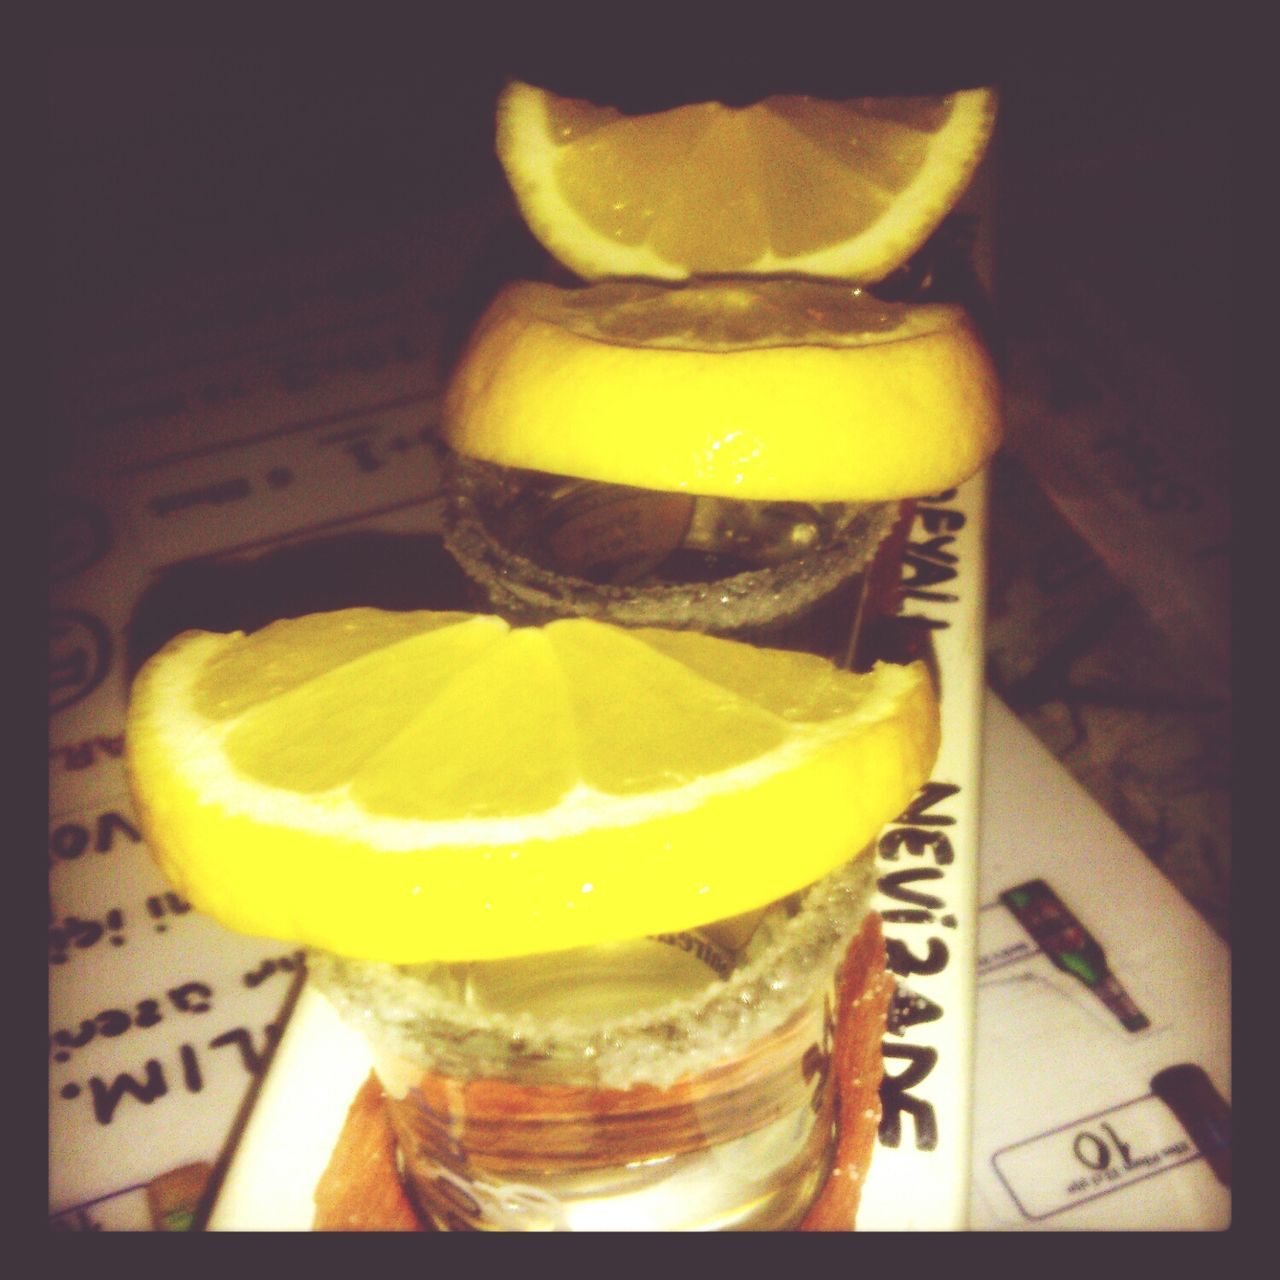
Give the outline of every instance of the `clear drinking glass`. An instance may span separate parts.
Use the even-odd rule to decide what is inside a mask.
[[[401,1174],[418,1208],[437,1228],[497,1230],[782,1230],[796,1228],[829,1174],[835,1153],[836,1105],[832,1063],[839,965],[865,914],[873,887],[873,861],[861,857],[805,891],[761,911],[687,932],[516,960],[397,966],[312,955],[311,979],[369,1039],[398,1142]]]
[[[516,623],[540,623],[567,616],[589,617],[619,625],[689,629],[770,646],[806,649],[850,667],[865,610],[896,608],[897,565],[887,563],[905,535],[910,504],[765,502],[659,491],[557,476],[452,456],[445,544],[478,589],[478,603]]]
[[[828,1177],[837,1145],[837,1109],[831,1059],[842,961],[867,914],[874,878],[874,859],[851,848],[850,862],[808,889],[750,914],[677,933],[512,960],[399,966],[312,955],[312,979],[371,1042],[398,1144],[401,1174],[421,1213],[441,1229],[532,1230],[779,1230],[797,1227]],[[595,483],[453,458],[446,543],[475,586],[477,604],[519,625],[583,615],[621,625],[687,628],[779,647],[803,648],[852,666],[859,627],[879,580],[897,585],[897,564],[876,571],[906,530],[904,504],[820,504],[748,502]]]

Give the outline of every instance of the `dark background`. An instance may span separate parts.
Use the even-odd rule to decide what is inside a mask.
[[[983,81],[1001,85],[1002,294],[1015,314],[1023,291],[1034,291],[1043,255],[1071,255],[1074,269],[1095,277],[1121,313],[1174,354],[1202,394],[1226,397],[1232,112],[1222,9],[1131,6],[898,6],[886,17],[852,4],[818,10],[773,6],[763,22],[739,5],[727,31],[689,8],[675,26],[668,10],[597,6],[573,24],[542,6],[472,10],[465,24],[438,7],[417,24],[390,26],[377,8],[321,30],[313,10],[299,32],[254,28],[262,43],[230,45],[155,29],[135,44],[70,23],[54,33],[46,61],[49,294],[55,336],[88,312],[100,318],[165,275],[382,227],[429,226],[433,216],[485,187],[507,198],[492,148],[492,101],[507,74],[636,110],[711,97],[740,102],[781,90],[843,95],[940,90]]]

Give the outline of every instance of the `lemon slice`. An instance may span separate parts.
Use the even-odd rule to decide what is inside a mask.
[[[637,277],[678,280],[697,275],[756,273],[818,276],[862,282],[881,280],[919,248],[955,204],[977,168],[992,132],[996,106],[995,91],[978,88],[935,97],[863,98],[837,102],[804,96],[776,96],[741,109],[708,102],[634,116],[513,81],[498,99],[497,150],[527,224],[554,256],[584,278]]]
[[[930,679],[920,664],[851,675],[819,658],[685,633],[622,629],[583,619],[515,630],[496,617],[354,609],[275,623],[252,635],[187,632],[145,664],[133,687],[126,726],[129,778],[146,838],[161,868],[195,905],[233,929],[378,961],[466,960],[546,952],[692,926],[761,906],[821,877],[868,845],[925,781],[937,751],[938,713]]]
[[[752,500],[886,501],[942,491],[976,472],[996,448],[1001,434],[1000,393],[994,365],[962,307],[940,304],[910,306],[881,302],[851,287],[808,281],[737,279],[676,286],[606,281],[575,290],[519,281],[500,292],[479,323],[453,372],[444,403],[443,436],[458,452],[485,461],[611,483]]]

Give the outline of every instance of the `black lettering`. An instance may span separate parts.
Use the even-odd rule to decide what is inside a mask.
[[[61,749],[64,766],[68,771],[78,771],[91,767],[94,762],[94,752],[92,740],[87,740]]]
[[[882,894],[894,900],[925,909],[934,910],[946,905],[943,898],[909,889],[904,887],[907,883],[920,880],[940,880],[944,874],[938,869],[926,867],[924,868],[909,868],[888,873],[878,878],[877,887]]]
[[[193,1048],[188,1044],[183,1044],[180,1048],[184,1084],[190,1093],[199,1093],[203,1088],[203,1079],[198,1059]]]
[[[965,526],[966,518],[962,512],[956,510],[921,506],[917,508],[919,520],[926,532],[932,533],[957,531]]]
[[[901,1035],[911,1026],[934,1022],[942,1017],[944,1011],[939,1004],[901,984],[896,985],[886,1022],[887,1030],[894,1035]]]
[[[953,536],[946,534],[940,534],[931,538],[926,542],[912,542],[908,544],[911,551],[918,555],[936,562],[952,565],[958,562],[955,554],[946,550],[955,540]]]
[[[72,916],[65,918],[64,926],[69,942],[80,949],[86,949],[96,943],[104,935],[104,927],[96,921],[85,920]]]
[[[959,597],[953,593],[939,592],[904,588],[903,598],[931,603],[955,603]],[[931,621],[927,624],[936,629],[947,629],[950,624],[944,621]],[[918,624],[924,621],[913,617],[910,621],[914,624]]]
[[[258,966],[242,975],[242,982],[249,988],[256,987],[278,972],[291,973],[304,964],[304,954],[299,951],[288,955],[265,959]]]
[[[213,994],[213,989],[203,982],[191,981],[169,990],[167,996],[176,1009],[182,1012],[202,1013],[210,1010],[211,1006],[210,1001]]]
[[[899,850],[905,847],[913,856],[921,856],[929,849],[933,850],[935,862],[941,866],[950,865],[954,860],[954,849],[945,833],[925,831],[912,827],[895,827],[883,833],[878,843],[878,852],[888,860],[896,860]]]
[[[249,1074],[255,1076],[261,1072],[266,1063],[269,1053],[270,1044],[260,1053],[255,1049],[249,1030],[242,1028],[236,1028],[215,1037],[209,1041],[209,1048],[218,1048],[233,1044],[238,1052],[242,1065]],[[269,1030],[267,1037],[269,1043],[272,1038]]]
[[[94,1019],[86,1019],[81,1022],[78,1031],[58,1030],[51,1038],[53,1043],[62,1049],[79,1048],[90,1042],[97,1035],[97,1026]],[[55,1052],[54,1056],[57,1061],[67,1061],[70,1055],[65,1052]]]
[[[276,964],[272,959],[266,959],[256,969],[243,975],[243,982],[248,988],[253,988],[259,985],[276,971]]]
[[[956,819],[952,816],[930,812],[937,804],[959,793],[960,787],[956,784],[928,781],[918,792],[907,809],[897,821],[911,826],[945,826],[954,825]]]
[[[692,934],[682,932],[650,935],[651,940],[671,946],[691,954],[707,966],[721,978],[727,978],[734,968],[734,957],[721,952],[706,941]]]
[[[958,576],[955,568],[937,563],[913,554],[909,546],[904,555],[904,570],[910,568],[911,576],[903,575],[903,586],[913,598],[952,601],[958,598],[953,594],[924,593],[922,589],[934,587],[953,580]]]
[[[117,1009],[112,1009],[101,1012],[97,1015],[95,1020],[99,1033],[106,1037],[115,1037],[123,1034],[132,1026],[132,1019],[127,1012]]]
[[[192,909],[189,903],[172,891],[167,891],[162,895],[154,895],[146,899],[146,905],[148,912],[153,919],[161,919],[169,912],[176,914],[186,914]],[[157,931],[163,931],[168,926],[162,925],[156,925]]]
[[[951,626],[950,622],[943,619],[913,615],[900,617],[899,621],[911,630],[934,631],[948,630]]]
[[[1127,1168],[1134,1168],[1131,1145],[1123,1141],[1118,1135],[1109,1122],[1103,1122],[1100,1126],[1110,1139],[1121,1156]]]
[[[380,469],[383,464],[375,455],[370,441],[362,439],[347,442],[344,446],[347,453],[353,458],[359,470],[366,472],[372,472]]]
[[[883,1047],[883,1055],[886,1060],[886,1072],[880,1087],[882,1114],[879,1130],[879,1139],[883,1145],[897,1149],[901,1141],[901,1118],[904,1112],[912,1117],[915,1133],[915,1145],[917,1150],[934,1150],[937,1144],[936,1114],[933,1105],[909,1092],[926,1079],[937,1063],[937,1050],[927,1046],[886,1043]],[[908,1065],[895,1075],[888,1072],[889,1059],[904,1059]]]
[[[144,999],[137,1004],[134,1019],[135,1026],[142,1028],[150,1027],[161,1021],[163,1016],[157,1001],[153,999]]]
[[[113,643],[111,633],[102,620],[95,615],[80,609],[55,609],[50,611],[48,621],[48,710],[52,712],[64,709],[80,701],[98,688],[112,665]]]
[[[946,834],[941,832],[922,831],[913,827],[900,827],[889,830],[882,836],[879,847],[885,858],[894,859],[903,846],[914,856],[921,856],[928,850],[933,850],[935,862],[941,866],[950,865],[954,860],[954,850]]]
[[[77,823],[64,823],[54,829],[49,838],[49,850],[55,858],[63,860],[73,860],[81,855],[89,846],[90,834],[87,828]]]
[[[127,1073],[122,1073],[109,1084],[95,1076],[89,1080],[95,1116],[101,1125],[110,1125],[119,1103],[127,1094],[146,1105],[167,1094],[168,1088],[162,1067],[156,1059],[149,1059],[145,1065],[145,1079],[141,1083]]]
[[[141,833],[117,812],[109,811],[99,816],[96,832],[95,849],[100,852],[106,852],[111,849],[117,832],[127,836],[134,843],[141,842]]]
[[[889,968],[899,976],[932,975],[942,971],[948,963],[950,953],[944,941],[932,936],[928,941],[928,954],[924,957],[917,956],[900,939],[886,939],[885,944]]]
[[[148,508],[154,515],[162,517],[200,505],[217,505],[249,497],[253,488],[247,477],[237,476],[213,483],[200,488],[174,494],[154,496],[148,503]]]
[[[1076,1135],[1072,1145],[1073,1152],[1077,1160],[1092,1170],[1099,1171],[1105,1170],[1110,1165],[1111,1153],[1105,1142],[1092,1133],[1086,1131]]]

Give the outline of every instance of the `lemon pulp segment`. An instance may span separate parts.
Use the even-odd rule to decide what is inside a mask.
[[[673,280],[720,274],[785,274],[873,282],[900,266],[926,240],[966,188],[992,135],[996,102],[994,91],[978,88],[944,96],[828,100],[799,95],[774,96],[741,108],[708,101],[635,116],[517,82],[506,88],[498,104],[497,150],[528,225],[554,255],[585,278],[642,277]]]

